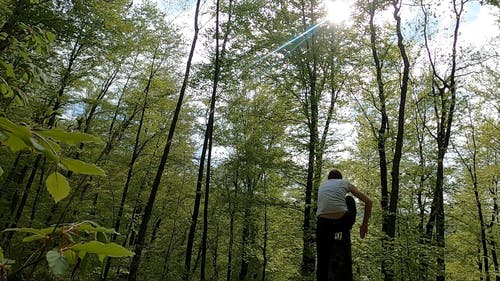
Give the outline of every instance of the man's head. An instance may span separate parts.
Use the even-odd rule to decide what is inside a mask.
[[[342,175],[340,171],[336,169],[334,169],[330,171],[328,175],[328,179],[342,179]]]

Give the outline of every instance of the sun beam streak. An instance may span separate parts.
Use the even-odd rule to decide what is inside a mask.
[[[307,35],[323,24],[327,22],[327,20],[323,20],[315,25],[286,42],[278,47],[272,51],[260,57],[258,60],[247,67],[244,70],[248,69],[260,63],[264,60],[295,42]]]

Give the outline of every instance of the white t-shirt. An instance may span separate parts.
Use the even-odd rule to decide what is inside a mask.
[[[350,192],[353,185],[349,181],[342,179],[329,179],[320,185],[318,192],[318,206],[316,216],[329,213],[347,212],[348,210],[345,198],[345,195]]]

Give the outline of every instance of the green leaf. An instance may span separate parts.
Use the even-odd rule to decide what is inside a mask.
[[[103,143],[100,139],[92,135],[79,132],[67,132],[60,129],[53,129],[49,130],[36,131],[37,133],[45,137],[49,137],[57,141],[64,142],[71,145],[75,145],[81,143],[86,143],[90,142],[99,143]]]
[[[9,231],[24,233],[39,234],[44,234],[44,229],[26,228],[9,228],[2,231],[6,232]]]
[[[28,228],[11,228],[3,230],[5,231],[10,231],[22,233],[27,233],[34,234],[34,235],[26,237],[21,241],[26,242],[30,242],[46,238],[48,235],[54,232],[54,227],[49,227],[47,228],[42,229]],[[55,232],[57,232],[57,228],[56,230]]]
[[[13,135],[14,135],[23,140],[26,144],[30,144],[31,133],[30,129],[25,126],[16,125],[8,119],[4,117],[0,117],[0,130],[8,132]]]
[[[69,264],[65,256],[60,254],[58,251],[52,250],[47,252],[46,257],[49,266],[52,273],[57,276],[61,276],[65,274],[69,267]]]
[[[75,251],[83,251],[87,253],[93,253],[99,255],[114,257],[126,257],[133,256],[134,253],[125,248],[120,245],[114,243],[110,243],[106,244],[98,241],[92,241],[87,243],[77,244],[71,247]]]
[[[75,265],[78,261],[78,256],[76,252],[72,250],[66,250],[68,251],[64,251],[63,254],[66,259],[70,265]]]
[[[119,234],[112,228],[107,228],[99,226],[95,226],[90,223],[91,222],[86,222],[75,227],[75,229],[80,230],[78,231],[83,231],[87,233],[102,233],[115,234]]]
[[[54,199],[56,203],[65,198],[69,195],[70,191],[69,183],[68,182],[66,178],[61,174],[57,172],[54,172],[48,176],[46,180],[46,184],[48,192],[49,192]]]
[[[29,148],[29,147],[23,140],[18,137],[14,135],[9,135],[8,139],[5,141],[3,143],[10,148],[11,151],[16,152]]]
[[[107,235],[106,234],[106,233],[101,232],[97,232],[96,235],[96,240],[103,243],[109,243],[109,239]]]
[[[78,256],[82,261],[84,259],[87,253],[88,252],[83,251],[79,251],[81,252],[78,252]]]
[[[3,250],[0,246],[0,263],[1,265],[4,261],[4,257]]]
[[[60,150],[60,146],[56,145],[55,147],[51,144],[55,144],[55,143],[51,141],[49,143],[48,139],[42,137],[38,135],[34,135],[37,137],[35,138],[30,138],[31,142],[36,149],[44,154],[48,159],[52,161],[57,162],[59,161],[59,157],[57,154],[59,148]]]
[[[1,166],[0,167],[0,176],[2,176],[4,172]]]
[[[39,143],[38,142],[35,138],[31,137],[30,140],[30,142],[33,147],[34,148],[38,151],[43,152],[45,153],[47,149],[47,148],[42,145]]]
[[[1,83],[0,86],[0,93],[3,94],[7,94],[9,91],[9,86],[7,84]]]
[[[100,168],[92,164],[87,163],[79,160],[67,158],[62,157],[64,158],[61,158],[61,164],[65,166],[64,167],[73,172],[81,174],[91,175],[104,176],[106,175],[104,171]]]
[[[12,64],[4,62],[5,61],[0,61],[0,65],[5,69],[5,73],[7,77],[15,77],[14,68]]]
[[[35,234],[37,235],[34,235],[23,238],[22,242],[26,242],[24,243],[31,242],[41,240],[47,238],[47,235]]]
[[[51,43],[55,41],[56,37],[57,36],[53,33],[49,31],[48,31],[44,34],[46,34],[46,38],[47,38],[50,43],[51,41]]]

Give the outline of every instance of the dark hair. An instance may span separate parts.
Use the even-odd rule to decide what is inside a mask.
[[[328,175],[328,179],[342,179],[342,175],[340,171],[336,169],[334,169],[330,171]]]

